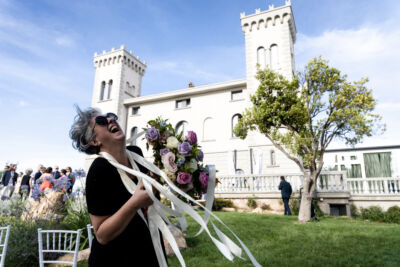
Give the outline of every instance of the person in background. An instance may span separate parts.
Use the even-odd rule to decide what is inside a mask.
[[[28,196],[31,190],[31,179],[32,181],[31,175],[33,171],[33,170],[29,168],[25,170],[25,174],[22,178],[20,190],[19,194],[23,195],[24,186],[26,186],[26,191],[27,189],[26,195]]]
[[[23,176],[24,176],[23,172],[19,172],[15,186],[15,190],[14,193],[18,194],[20,193],[20,189]]]
[[[63,178],[69,179],[68,180],[70,184],[70,186],[67,191],[67,192],[69,195],[72,191],[72,186],[71,182],[66,174],[67,173],[66,169],[61,169],[60,171],[61,177],[60,175],[60,179]]]
[[[282,200],[284,204],[284,215],[287,215],[292,216],[289,205],[289,200],[292,193],[292,188],[289,182],[285,181],[285,180],[284,176],[282,176],[280,177],[281,181],[279,185],[279,190],[281,190]]]
[[[1,180],[1,184],[5,186],[8,186],[9,184],[14,186],[17,180],[18,176],[17,172],[16,171],[17,167],[16,164],[11,164],[9,168],[9,170],[4,172]]]
[[[54,167],[54,171],[53,174],[52,172],[54,179],[57,179],[61,177],[61,175],[59,171],[59,167],[57,166]]]
[[[70,189],[71,188],[72,191],[72,188],[75,182],[75,175],[72,171],[72,168],[71,167],[67,167],[66,170],[66,176],[67,176],[69,181],[71,185]]]
[[[40,178],[42,181],[40,188],[41,190],[45,190],[47,188],[51,188],[53,186],[52,183],[51,183],[54,178],[52,173],[52,169],[51,167],[47,167],[45,171]]]
[[[33,183],[37,183],[35,182],[41,177],[44,172],[44,168],[42,164],[39,164],[37,171],[34,176]],[[32,184],[31,188],[33,186]]]

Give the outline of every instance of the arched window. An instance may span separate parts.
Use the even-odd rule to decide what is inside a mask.
[[[181,136],[185,136],[187,135],[188,127],[188,123],[185,121],[180,121],[176,126],[175,128],[176,134],[181,134],[179,133],[183,132],[183,135]]]
[[[101,84],[100,93],[100,100],[104,100],[105,94],[105,88],[106,84],[104,80]]]
[[[270,63],[271,69],[275,69],[275,71],[278,67],[279,63],[278,50],[278,46],[276,44],[272,44],[270,48]]]
[[[266,66],[266,55],[264,47],[259,47],[257,50],[257,62],[260,66],[261,69],[264,69]]]
[[[135,135],[136,135],[138,131],[137,127],[132,127],[130,136],[131,138]],[[136,139],[135,139],[131,141],[131,145],[136,145]]]
[[[237,136],[233,133],[233,129],[235,128],[239,121],[242,117],[242,115],[240,114],[235,114],[232,118],[232,137],[236,137]]]
[[[276,155],[274,150],[271,150],[270,153],[270,164],[271,166],[275,166],[276,164]]]
[[[215,129],[214,122],[213,118],[209,117],[205,119],[203,125],[203,140],[214,140],[215,138],[213,132],[214,134]]]
[[[112,90],[113,80],[110,80],[108,86],[108,95],[107,99],[110,99],[111,98],[111,94]]]

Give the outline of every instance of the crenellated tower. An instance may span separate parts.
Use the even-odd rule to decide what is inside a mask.
[[[126,98],[139,97],[141,94],[141,88],[142,78],[146,69],[146,63],[141,61],[139,57],[135,57],[131,51],[129,52],[126,50],[124,44],[118,49],[112,48],[110,52],[103,51],[101,54],[94,53],[95,79],[92,100],[92,107],[98,108],[103,112],[112,112],[118,115],[120,124],[126,133],[127,109],[123,103]]]
[[[264,11],[256,8],[255,13],[247,16],[241,12],[241,24],[243,32],[245,36],[246,66],[246,74],[249,93],[254,93],[258,86],[258,82],[255,78],[258,63],[261,69],[268,67],[277,71],[289,79],[293,78],[295,72],[294,51],[294,44],[296,40],[296,28],[291,6],[290,0],[286,0],[285,6],[275,8],[271,4],[268,10]]]

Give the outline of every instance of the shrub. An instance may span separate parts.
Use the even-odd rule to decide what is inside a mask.
[[[19,218],[25,209],[26,204],[27,200],[20,198],[10,198],[12,199],[7,199],[0,201],[0,216],[3,217],[14,217]]]
[[[91,222],[87,207],[85,201],[83,197],[78,197],[74,198],[69,198],[66,202],[65,208],[66,210],[66,215],[62,223],[63,229],[74,230],[82,229],[80,243],[80,250],[84,249],[89,247],[88,239],[87,224],[91,224]]]
[[[255,208],[257,207],[257,203],[255,199],[256,198],[251,197],[249,199],[248,197],[247,204],[250,208],[256,209]]]
[[[261,209],[264,210],[271,210],[271,208],[269,204],[264,203],[261,205]]]
[[[358,209],[356,205],[352,204],[350,206],[350,212],[352,217],[358,217],[360,215]]]
[[[400,207],[398,206],[391,206],[385,213],[384,218],[384,222],[391,223],[400,223]]]
[[[298,215],[299,213],[300,206],[300,202],[299,199],[295,198],[291,198],[289,201],[289,206],[291,211],[293,215]]]
[[[33,222],[34,221],[29,222],[13,217],[0,217],[0,226],[4,226],[11,225],[11,229],[9,239],[6,258],[5,262],[5,266],[22,267],[39,266],[38,251],[38,235],[37,228],[48,229],[61,229],[60,225],[54,222],[42,220]]]
[[[383,212],[381,207],[377,206],[371,206],[368,208],[361,208],[361,217],[363,220],[380,221],[380,222],[384,221],[384,212]]]
[[[213,210],[219,211],[220,210],[225,207],[233,207],[233,203],[232,200],[229,199],[217,198],[214,201]]]

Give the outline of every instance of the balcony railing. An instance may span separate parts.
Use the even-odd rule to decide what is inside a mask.
[[[348,189],[352,195],[400,195],[400,178],[368,178],[364,179],[360,178],[347,178],[347,185]]]
[[[280,181],[280,175],[227,175],[223,176],[218,176],[219,183],[215,189],[215,193],[269,193],[280,192],[278,188]],[[317,192],[337,192],[346,191],[346,179],[344,173],[340,172],[323,172],[318,180],[317,187]],[[293,192],[298,192],[303,183],[304,178],[303,174],[285,174],[285,179],[291,184]]]
[[[338,171],[327,171],[325,172],[321,172],[317,182],[317,192],[348,192],[352,195],[396,195],[400,196],[400,178],[368,178],[364,179],[360,178],[346,178],[346,173]],[[214,192],[218,194],[231,193],[276,193],[280,192],[278,188],[280,181],[280,175],[222,175],[224,176],[218,176],[219,183]],[[303,183],[304,176],[301,174],[285,174],[285,178],[291,185],[294,192],[298,192]]]

